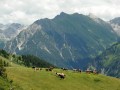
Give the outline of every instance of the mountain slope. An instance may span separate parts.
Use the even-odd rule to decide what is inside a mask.
[[[4,48],[5,44],[8,40],[10,40],[18,35],[21,30],[24,29],[25,26],[17,23],[10,23],[12,24],[8,24],[4,25],[5,24],[0,24],[0,48]]]
[[[0,24],[0,39],[3,40],[11,40],[9,39],[16,37],[14,36],[18,36],[17,35],[25,26],[18,23],[13,23],[9,24],[5,24],[7,25]]]
[[[113,29],[120,37],[120,17],[116,17],[118,18],[115,18],[109,21],[109,22],[113,28]]]
[[[38,20],[36,21],[25,30],[20,33],[16,38],[12,40],[7,43],[5,49],[10,52],[14,53],[23,54],[32,54],[42,58],[46,60],[55,65],[62,67],[66,67],[73,68],[71,67],[82,68],[86,66],[86,65],[90,60],[87,58],[92,57],[93,57],[98,53],[102,51],[112,43],[116,41],[117,36],[113,31],[111,26],[107,23],[100,19],[100,23],[97,22],[88,16],[76,13],[70,15],[62,12],[59,16],[58,14],[54,19],[44,19]]]
[[[97,69],[103,69],[105,74],[112,76],[119,77],[120,79],[120,43],[117,43],[115,44],[109,48],[100,55],[95,59],[95,62]]]

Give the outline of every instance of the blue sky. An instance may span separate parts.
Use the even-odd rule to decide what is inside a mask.
[[[43,18],[52,18],[56,16],[58,14],[63,11],[64,12],[69,13],[69,14],[77,12],[83,14],[87,15],[87,14],[91,13],[98,17],[102,18],[103,20],[107,20],[107,21],[116,17],[120,17],[120,0],[0,0],[0,7],[1,5],[0,12],[0,23],[6,24],[7,23],[13,23],[13,22],[17,23],[30,24],[34,22],[35,20]]]

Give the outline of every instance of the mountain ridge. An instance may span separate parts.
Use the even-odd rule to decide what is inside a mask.
[[[94,56],[98,53],[102,51],[111,44],[117,40],[117,36],[110,25],[102,20],[101,21],[105,23],[98,23],[89,17],[84,15],[75,13],[70,15],[65,13],[61,13],[61,14],[52,19],[48,19],[48,18],[35,21],[34,23],[30,25],[27,29],[23,31],[14,39],[8,42],[5,47],[6,50],[13,53],[24,54],[33,54],[37,56],[40,56],[46,60],[54,64],[59,66],[72,68],[78,66],[79,68],[83,68],[82,64],[79,64],[83,61],[87,63],[88,63],[89,60],[85,59],[88,61],[84,61],[85,58],[93,57]]]

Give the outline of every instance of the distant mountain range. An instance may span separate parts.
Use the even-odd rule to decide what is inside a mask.
[[[17,36],[20,32],[22,30],[26,27],[25,26],[18,23],[13,23],[9,24],[5,24],[7,25],[3,24],[0,24],[0,48],[3,48],[6,42]]]
[[[25,26],[17,23],[12,23],[10,24],[5,24],[7,25],[1,24],[0,25],[0,39],[3,40],[9,40],[17,36],[22,29],[24,29]]]
[[[91,58],[95,57],[98,53],[100,53],[115,42],[116,42],[118,37],[113,29],[110,24],[104,21],[99,18],[91,16],[92,15],[87,16],[80,14],[76,13],[72,14],[67,14],[63,12],[61,14],[52,19],[44,18],[46,19],[41,19],[36,21],[32,24],[26,29],[22,31],[13,39],[6,43],[5,47],[5,51],[6,50],[12,53],[23,54],[32,54],[36,56],[40,57],[55,65],[60,67],[75,68],[86,68],[88,63],[91,62]]]

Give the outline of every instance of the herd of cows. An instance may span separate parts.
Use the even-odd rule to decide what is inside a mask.
[[[95,68],[94,70],[87,69],[86,71],[85,69],[86,74],[92,74],[90,73],[97,74],[98,74],[98,72]],[[63,73],[60,73],[56,72],[55,73],[59,78],[63,79],[67,76]],[[48,71],[55,72],[53,71],[54,67],[48,67],[50,68],[45,68],[45,71]],[[83,71],[80,69],[73,69],[72,68],[73,72],[77,72],[81,73]],[[44,69],[41,68],[33,67],[31,68],[35,71],[40,70],[40,71]],[[63,68],[61,68],[61,70],[66,71],[69,69]]]

